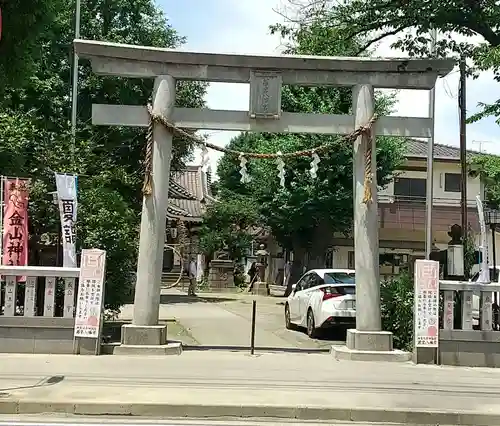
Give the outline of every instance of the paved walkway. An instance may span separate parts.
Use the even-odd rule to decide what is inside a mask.
[[[466,425],[500,425],[500,370],[491,369],[421,366],[402,364],[338,361],[325,354],[265,354],[253,357],[239,353],[213,351],[209,352],[185,352],[181,356],[157,357],[30,355],[0,355],[0,414],[54,412],[78,414],[119,414],[168,417],[274,417],[322,420],[384,422],[420,424]]]
[[[162,290],[162,303],[160,307],[160,319],[166,320],[173,318],[186,329],[188,336],[178,336],[184,344],[191,345],[235,347],[246,347],[250,346],[251,326],[252,300],[257,300],[256,331],[256,346],[269,348],[304,349],[316,350],[329,348],[333,344],[338,344],[339,337],[320,339],[310,339],[303,331],[296,331],[286,330],[284,323],[284,307],[282,298],[255,296],[240,293],[236,294],[226,294],[200,293],[198,297],[191,297],[176,289]],[[127,305],[122,310],[121,319],[132,319],[133,305]]]

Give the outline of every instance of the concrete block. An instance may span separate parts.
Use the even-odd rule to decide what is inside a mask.
[[[417,364],[436,364],[436,354],[437,352],[435,348],[419,347],[415,347],[413,354],[413,362]]]
[[[260,295],[265,296],[269,295],[269,288],[266,282],[255,282],[252,287],[252,294],[256,295]]]
[[[360,351],[392,351],[393,347],[392,333],[384,331],[362,331],[354,329],[350,329],[347,331],[346,344],[347,348]]]
[[[113,355],[137,355],[141,356],[150,355],[180,355],[182,352],[182,344],[178,342],[161,345],[125,345],[123,344],[114,348]]]
[[[94,415],[132,415],[132,404],[127,404],[99,402],[79,402],[74,405],[74,414],[79,415],[85,415],[89,416]]]
[[[74,404],[71,402],[51,402],[44,400],[27,400],[20,400],[18,404],[17,410],[17,414],[32,414],[49,413],[72,414],[74,413]]]
[[[386,410],[374,408],[354,408],[350,410],[350,421],[358,423],[368,424],[398,424],[403,425],[406,420],[406,412],[398,410]]]
[[[337,346],[333,345],[330,351],[333,356],[338,360],[363,361],[373,361],[396,362],[409,362],[412,358],[412,352],[404,352],[399,350],[385,351],[376,350],[378,351],[359,350],[351,349],[346,346]]]
[[[0,398],[0,415],[9,414],[18,414],[18,406],[16,401],[10,400],[4,400]],[[1,398],[2,394],[0,394]]]
[[[151,346],[154,345],[165,345],[167,341],[167,325],[143,326],[139,326],[131,324],[126,324],[122,326],[122,332],[121,341],[122,345],[130,345],[134,346],[139,345]]]

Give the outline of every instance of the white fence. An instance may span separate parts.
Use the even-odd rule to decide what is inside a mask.
[[[493,330],[493,292],[500,292],[500,285],[492,283],[488,284],[482,284],[474,282],[440,280],[440,290],[443,296],[443,307],[442,330],[454,330],[455,318],[454,319],[455,312],[454,305],[456,301],[456,293],[460,294],[461,311],[460,326],[460,330],[473,330],[474,326],[474,319],[479,318],[480,320],[478,325],[479,331],[489,331]]]
[[[0,300],[0,314],[4,317],[12,317],[16,316],[33,317],[38,316],[50,318],[58,317],[73,318],[75,314],[77,287],[80,268],[29,266],[22,267],[0,266],[1,285]],[[20,277],[23,281],[19,282]]]

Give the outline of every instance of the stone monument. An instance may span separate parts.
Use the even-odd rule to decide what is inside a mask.
[[[269,253],[265,248],[265,244],[260,244],[259,248],[256,252],[257,258],[256,265],[257,275],[257,280],[253,283],[252,290],[252,294],[259,295],[269,295],[269,287],[266,281],[266,269],[268,265],[268,259]]]
[[[227,254],[223,253],[216,256],[209,264],[208,291],[217,292],[235,292],[238,290],[234,283],[234,268],[235,266],[234,261],[230,260]]]

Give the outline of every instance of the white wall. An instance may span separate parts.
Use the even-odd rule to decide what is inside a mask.
[[[460,204],[460,192],[446,192],[444,183],[445,173],[460,173],[460,165],[456,163],[436,162],[434,164],[434,187],[433,192],[435,205],[439,205]],[[475,178],[469,177],[467,183],[467,195],[468,203],[471,207],[475,207],[476,203],[476,196],[481,195],[482,189],[479,177]],[[385,189],[379,191],[379,202],[391,202],[391,199],[394,195],[394,185],[392,181]],[[400,171],[399,178],[411,178],[426,179],[427,176],[425,171]],[[418,162],[419,167],[426,164],[422,162]]]

